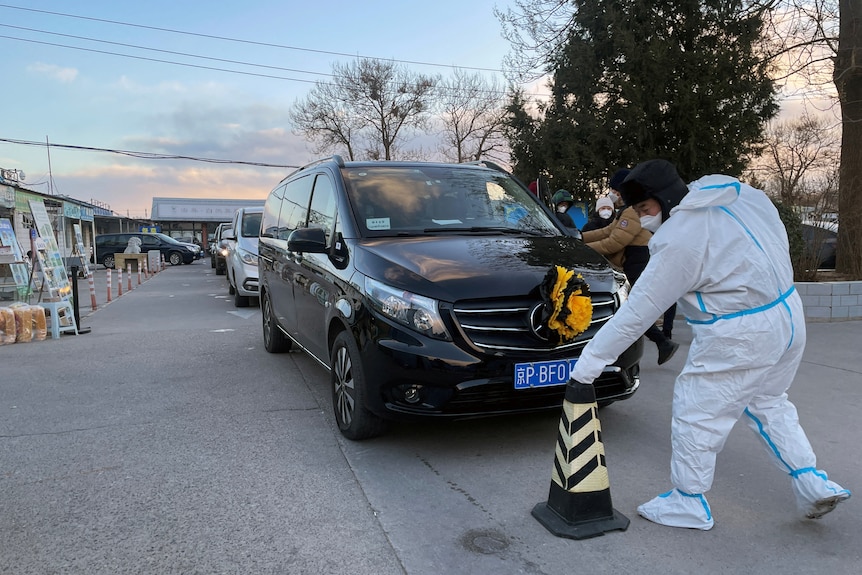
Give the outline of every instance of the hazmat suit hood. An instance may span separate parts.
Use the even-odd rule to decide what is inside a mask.
[[[678,205],[670,210],[671,215],[677,211],[719,206],[731,206],[739,197],[742,184],[735,178],[724,175],[707,175],[693,182],[688,185],[688,192]]]
[[[635,166],[620,184],[619,190],[623,199],[627,205],[631,206],[650,198],[657,200],[661,206],[662,220],[666,221],[671,215],[671,210],[678,205],[688,192],[688,188],[685,183],[680,177],[674,165],[666,160],[655,159],[643,162]]]

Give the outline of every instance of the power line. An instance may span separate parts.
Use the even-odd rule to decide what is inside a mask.
[[[275,48],[321,54],[341,56],[353,58],[368,58],[376,60],[446,68],[460,68],[470,70],[504,73],[502,69],[497,69],[457,65],[451,65],[427,62],[374,57],[330,51],[305,48],[215,35],[191,32],[166,28],[131,23],[106,19],[82,16],[64,13],[0,4],[0,7],[11,9],[45,14],[131,27],[212,39]]]
[[[208,163],[225,164],[245,165],[259,167],[286,168],[295,169],[301,167],[296,165],[273,164],[257,162],[208,158],[180,155],[133,151],[117,149],[112,149],[54,143],[50,143],[4,138],[0,138],[0,142],[22,145],[55,148],[93,152],[103,152],[145,159],[172,159],[196,161]]]
[[[315,83],[315,81],[281,76],[220,68],[172,61],[118,53],[114,52],[47,42],[4,35],[0,35],[0,38],[4,38],[18,41],[64,48],[81,51],[124,57],[141,60],[207,70],[225,72],[244,75],[267,78],[309,83]]]
[[[188,57],[242,65],[256,67],[321,76],[332,77],[332,74],[309,71],[254,63],[199,55],[123,43],[81,36],[67,34],[36,29],[5,24],[0,24],[0,27],[9,28],[26,31],[81,40],[131,48]],[[106,53],[121,56],[127,56],[124,54],[109,52]],[[22,39],[3,36],[12,39]],[[58,45],[56,46],[71,47],[64,45]]]

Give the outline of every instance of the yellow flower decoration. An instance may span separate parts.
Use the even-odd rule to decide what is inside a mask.
[[[556,337],[554,343],[571,341],[586,330],[589,326],[592,318],[592,305],[589,293],[589,288],[582,276],[561,266],[556,266],[549,271],[540,287],[540,291],[545,299],[545,315],[548,328]]]

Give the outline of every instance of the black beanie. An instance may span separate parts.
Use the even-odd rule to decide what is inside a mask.
[[[632,169],[618,188],[625,203],[630,206],[641,202],[649,198],[655,198],[661,205],[663,220],[667,220],[670,210],[680,203],[683,198],[688,192],[688,188],[685,183],[680,177],[674,165],[664,159],[655,159],[643,162],[637,165]]]

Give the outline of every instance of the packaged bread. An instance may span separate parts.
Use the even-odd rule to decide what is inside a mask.
[[[33,340],[38,341],[42,341],[46,339],[47,335],[46,309],[38,305],[32,305],[30,306],[32,318],[32,328]]]
[[[16,323],[14,313],[10,307],[0,307],[0,345],[11,344],[16,342]]]
[[[22,305],[20,306],[11,306],[15,317],[16,335],[16,342],[19,343],[32,341],[33,330],[32,329],[32,314],[29,305]]]

